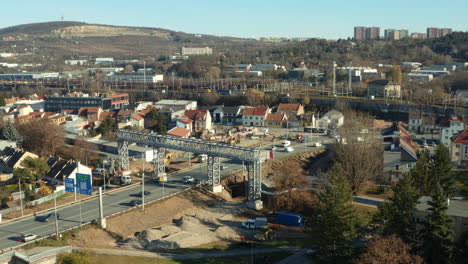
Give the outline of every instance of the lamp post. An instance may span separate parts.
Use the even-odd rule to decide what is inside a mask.
[[[142,163],[143,161],[142,170],[143,168],[142,177],[142,208],[144,211],[145,203],[145,195],[144,191],[145,192],[144,188],[145,178],[145,153],[143,153],[142,156]]]

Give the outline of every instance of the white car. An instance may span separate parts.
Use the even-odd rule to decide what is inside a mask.
[[[294,151],[294,148],[292,147],[287,147],[283,150],[286,152],[290,152]]]
[[[37,235],[30,233],[25,233],[21,235],[21,240],[24,242],[28,242],[33,240],[37,238]]]
[[[287,147],[291,145],[291,142],[289,141],[284,141],[283,143],[282,141],[282,146],[285,147]]]
[[[223,170],[227,169],[228,168],[230,167],[226,165],[220,165],[220,169]]]
[[[191,176],[184,176],[182,181],[186,184],[195,182],[195,179]]]
[[[271,149],[273,151],[277,149],[277,147],[276,146],[272,146]]]

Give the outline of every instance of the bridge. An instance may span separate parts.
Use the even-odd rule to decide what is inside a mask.
[[[153,149],[154,178],[166,177],[164,159],[166,149],[170,149],[201,154],[205,154],[208,156],[207,173],[207,178],[208,184],[212,186],[212,191],[217,192],[222,191],[221,187],[220,158],[224,158],[241,160],[247,168],[248,178],[248,205],[255,209],[261,209],[262,205],[261,198],[261,185],[262,167],[260,157],[260,150],[244,147],[217,143],[207,142],[196,139],[185,139],[171,136],[125,130],[119,130],[117,136],[119,160],[122,169],[129,170],[129,162],[128,153],[129,143],[134,143],[145,146],[152,147]]]

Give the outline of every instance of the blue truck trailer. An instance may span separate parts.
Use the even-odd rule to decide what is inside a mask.
[[[278,213],[277,214],[277,220],[278,224],[281,224],[291,226],[299,226],[297,227],[303,226],[304,222],[303,219],[303,215],[301,214],[292,213],[288,212],[280,212]]]

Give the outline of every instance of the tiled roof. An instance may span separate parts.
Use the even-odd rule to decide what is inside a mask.
[[[167,134],[174,136],[181,137],[186,137],[190,134],[190,130],[184,129],[186,128],[175,127],[167,132]]]
[[[130,117],[135,119],[138,120],[142,120],[145,118],[138,114],[134,114]]]
[[[286,120],[285,115],[284,113],[268,113],[265,120],[267,121],[274,122],[282,122]]]
[[[133,111],[135,110],[121,110],[118,112],[118,116],[125,116],[130,115],[135,112]]]
[[[463,130],[458,136],[457,136],[451,141],[454,143],[459,143],[468,144],[468,129]]]
[[[99,117],[100,122],[101,121],[105,120],[109,118],[112,118],[115,113],[113,112],[102,112]]]
[[[278,109],[278,111],[289,111],[293,112],[294,111],[298,111],[301,105],[299,104],[279,104]]]
[[[261,116],[265,116],[268,111],[268,107],[257,107],[255,108],[248,108],[244,109],[243,115],[248,115]]]
[[[11,168],[15,167],[14,166],[21,158],[21,157],[27,152],[20,149],[10,148],[12,147],[7,147],[2,151],[0,152],[0,156],[1,158],[5,163],[7,167]]]
[[[180,117],[177,120],[183,123],[188,124],[192,123],[194,121],[191,118],[185,115]]]
[[[205,120],[207,116],[207,110],[186,110],[185,112],[185,116],[187,116],[193,119],[198,120]]]
[[[108,98],[113,98],[126,97],[124,96],[128,97],[129,96],[128,93],[124,93],[120,94],[117,94],[109,95]]]

